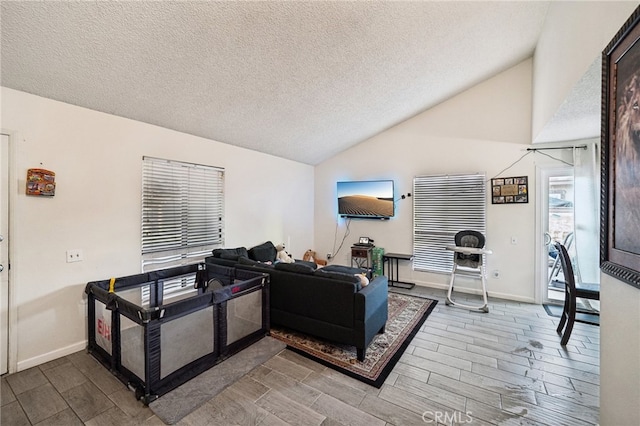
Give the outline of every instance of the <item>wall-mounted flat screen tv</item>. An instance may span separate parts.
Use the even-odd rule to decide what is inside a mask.
[[[377,180],[373,181],[345,181],[337,183],[338,213],[342,217],[360,218],[387,219],[394,216],[395,211],[394,204],[394,184],[393,180]]]

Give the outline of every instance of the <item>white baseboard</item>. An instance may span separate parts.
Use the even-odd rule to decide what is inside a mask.
[[[63,348],[25,360],[18,362],[17,371],[22,371],[68,355],[86,349],[87,345],[87,340]],[[504,293],[498,293],[489,291],[489,297],[532,304],[536,302],[533,297],[525,297]],[[448,291],[448,284],[444,284],[428,282],[420,282],[416,281],[415,284],[420,286]],[[481,290],[458,287],[456,287],[456,292],[463,293],[481,295]]]
[[[489,290],[488,293],[489,297],[508,300],[512,301],[535,304],[535,297],[527,297],[515,295],[507,293],[502,293],[494,292]],[[448,290],[449,286],[448,284],[444,284],[427,282],[420,282],[416,281],[415,284],[418,285],[431,288],[440,289],[446,291]],[[474,289],[461,287],[456,287],[454,293],[461,293],[472,294],[480,296],[482,295],[481,289]]]
[[[34,367],[83,350],[87,348],[87,341],[85,340],[56,350],[28,359],[17,362],[17,372],[19,372]]]

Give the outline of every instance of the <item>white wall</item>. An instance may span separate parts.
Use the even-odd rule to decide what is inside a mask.
[[[602,273],[601,280],[601,311],[600,344],[600,425],[636,426],[640,416],[640,290]]]
[[[334,232],[338,223],[338,244],[346,229],[346,220],[337,217],[336,182],[342,180],[393,179],[396,186],[396,198],[412,191],[413,176],[435,174],[485,172],[488,180],[526,154],[530,143],[531,89],[532,60],[527,60],[510,69],[423,113],[368,140],[317,166],[315,185],[316,225],[315,234],[316,250],[323,255],[334,250]],[[500,270],[500,279],[489,278],[488,288],[490,295],[524,301],[534,302],[535,209],[535,164],[551,162],[547,157],[530,154],[500,176],[529,176],[530,203],[522,205],[492,205],[487,197],[487,245],[494,253],[487,258],[487,271]],[[350,247],[360,235],[373,237],[376,245],[388,252],[412,253],[412,198],[397,201],[395,217],[388,221],[352,220],[345,243],[335,263],[349,263]],[[412,271],[409,261],[400,266],[400,279],[443,288],[448,285],[449,274],[432,274]],[[471,290],[478,290],[478,283],[472,282],[466,286]],[[511,245],[511,236],[517,237],[517,245]]]
[[[17,367],[21,370],[84,348],[86,340],[86,309],[83,290],[88,281],[139,273],[141,268],[140,243],[141,164],[143,155],[224,167],[226,196],[226,246],[251,246],[265,241],[290,242],[289,251],[299,258],[313,243],[313,167],[217,142],[7,89],[2,87],[2,129],[16,132],[14,164],[17,180],[11,184],[14,202],[11,208],[12,232],[11,273],[14,308],[17,312]],[[54,198],[29,197],[24,195],[26,170],[34,167],[48,168],[56,173],[57,190]],[[81,249],[84,253],[84,262],[66,263],[65,251],[69,249]]]
[[[634,2],[552,2],[550,7],[541,38],[537,46],[534,61],[534,90],[533,131],[534,138],[557,110],[571,89],[591,64],[602,52],[639,4]],[[635,425],[640,417],[640,343],[638,339],[640,326],[640,291],[601,273],[601,318],[600,333],[601,337],[600,392],[600,423],[606,425]]]
[[[592,63],[601,56],[602,52],[619,29],[639,4],[634,1],[556,1],[551,2],[540,38],[537,44],[534,57],[532,140],[538,135],[560,107],[573,87],[587,71]]]

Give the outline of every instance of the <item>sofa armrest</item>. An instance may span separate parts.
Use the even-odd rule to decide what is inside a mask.
[[[365,287],[355,294],[355,320],[366,320],[370,315],[378,310],[382,304],[383,305],[387,306],[388,302],[388,280],[386,276],[379,276],[374,279]]]

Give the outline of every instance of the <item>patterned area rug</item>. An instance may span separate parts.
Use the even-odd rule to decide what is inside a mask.
[[[415,297],[397,293],[389,293],[389,316],[385,329],[385,333],[377,335],[367,349],[364,362],[357,361],[356,347],[332,343],[293,331],[271,326],[271,336],[286,343],[289,348],[322,364],[376,387],[380,388],[408,345],[438,302],[434,300]]]

